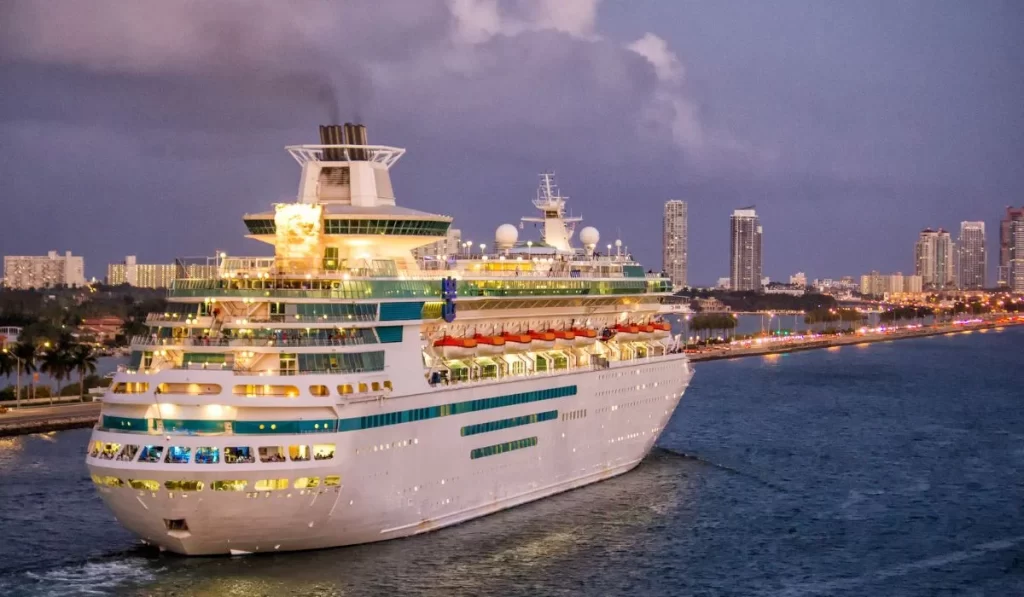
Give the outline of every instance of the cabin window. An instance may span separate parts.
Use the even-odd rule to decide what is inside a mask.
[[[310,453],[309,446],[305,445],[291,445],[289,448],[289,456],[292,461],[306,461],[310,460]]]
[[[225,463],[232,464],[239,464],[254,463],[255,459],[250,447],[224,447],[225,459]]]
[[[390,381],[384,381],[383,383],[383,387],[388,390],[393,390],[392,382]]]
[[[366,383],[360,383],[358,384],[358,388],[360,393],[364,393],[368,391],[368,387]]]
[[[200,447],[196,449],[195,459],[195,463],[204,464],[218,464],[220,452],[218,447]]]
[[[301,477],[296,479],[294,484],[294,488],[298,489],[315,488],[319,486],[320,481],[320,477]]]
[[[161,394],[182,395],[216,395],[222,393],[222,387],[218,384],[179,383],[162,383],[157,386],[157,392]]]
[[[280,479],[269,479],[256,481],[254,488],[258,491],[284,490],[289,488],[289,480],[285,477]]]
[[[234,385],[233,394],[237,396],[256,397],[265,396],[294,397],[298,396],[299,390],[297,386],[287,385],[253,384],[242,385]]]
[[[313,446],[314,458],[316,460],[329,460],[333,459],[335,452],[335,444],[320,444]]]
[[[258,449],[261,462],[285,462],[286,460],[284,449],[282,446],[263,446]]]
[[[149,389],[149,384],[145,382],[121,382],[114,385],[113,392],[116,394],[135,394],[146,393]]]
[[[310,387],[310,392],[313,396],[324,397],[329,396],[329,390],[327,386],[323,385],[315,385]]]
[[[117,443],[94,442],[94,448],[95,454],[90,454],[95,457],[106,460],[113,460],[120,451],[121,449],[121,444]]]
[[[128,483],[132,489],[144,491],[158,491],[160,487],[159,483],[154,480],[144,480],[128,479]]]
[[[187,464],[189,461],[191,453],[191,447],[170,446],[165,459],[165,463]]]
[[[92,478],[95,484],[110,487],[124,487],[124,482],[120,478],[112,476],[101,476],[93,475]]]
[[[154,463],[159,462],[163,454],[163,446],[155,446],[151,445],[143,447],[140,457],[140,462],[145,462]]]
[[[118,455],[116,459],[119,461],[133,461],[138,452],[139,448],[137,445],[125,445]]]
[[[349,384],[338,385],[338,393],[344,395],[353,393],[353,385]]]
[[[340,486],[340,482],[341,480],[340,476],[334,475],[324,477],[324,486],[335,487]]]
[[[247,485],[247,481],[243,480],[219,480],[212,483],[212,490],[217,491],[244,491]]]
[[[378,392],[381,390],[381,386],[380,382],[372,382],[372,389],[374,392]]]
[[[205,484],[201,481],[195,480],[170,480],[163,483],[167,490],[172,491],[194,492],[203,490]]]

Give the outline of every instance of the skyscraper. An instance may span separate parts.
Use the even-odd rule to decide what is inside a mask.
[[[735,210],[731,218],[730,277],[731,290],[761,290],[762,266],[762,228],[758,217],[753,207]]]
[[[958,266],[957,284],[960,289],[981,289],[986,287],[986,272],[985,225],[982,221],[963,221],[960,226],[960,234],[957,242]]]
[[[663,222],[663,256],[662,269],[670,277],[673,289],[677,290],[687,285],[688,263],[688,222],[687,203],[680,200],[670,200],[665,203]]]
[[[999,237],[1000,243],[997,279],[998,285],[1003,286],[1009,285],[1010,267],[1011,261],[1014,257],[1014,246],[1012,234],[1013,230],[1013,222],[1024,220],[1024,207],[1019,208],[1007,207],[1005,216],[1000,223],[1000,233]]]
[[[919,238],[915,246],[915,274],[922,277],[923,286],[927,289],[943,289],[954,285],[955,273],[953,266],[954,245],[949,233],[941,228],[937,231],[927,228],[920,233]]]
[[[1008,284],[1011,290],[1016,293],[1024,293],[1024,218],[1012,220],[1010,232],[1010,241],[1011,239],[1010,252],[1011,257],[1008,267]]]

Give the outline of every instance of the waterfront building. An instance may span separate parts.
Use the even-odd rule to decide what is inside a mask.
[[[445,238],[433,242],[423,246],[412,249],[412,255],[424,265],[429,261],[443,261],[449,257],[457,256],[463,251],[462,242],[461,230],[457,228],[450,228],[447,233]],[[497,244],[495,246],[499,248]]]
[[[672,281],[673,289],[678,290],[687,286],[688,264],[688,207],[686,202],[681,200],[670,200],[665,203],[663,218],[663,250],[662,271],[666,273]]]
[[[1012,242],[1010,254],[1013,256],[1008,265],[1009,271],[1008,281],[1011,291],[1017,293],[1024,293],[1024,218],[1012,221],[1011,232],[1011,238]]]
[[[997,285],[1001,287],[1009,286],[1010,276],[1010,265],[1014,257],[1013,222],[1024,220],[1024,207],[1017,208],[1011,207],[1007,207],[1006,212],[1000,224],[999,244],[1000,242],[997,276]]]
[[[151,264],[138,264],[136,256],[127,256],[122,263],[108,264],[107,273],[107,284],[114,285],[127,284],[131,286],[143,288],[169,288],[175,278],[203,278],[216,275],[217,265],[190,263]]]
[[[720,289],[729,290],[731,289],[731,281],[730,277],[722,277],[717,279],[716,287]]]
[[[985,244],[985,224],[981,221],[963,221],[960,226],[960,234],[956,245],[957,257],[957,287],[966,290],[986,288],[986,268],[987,264]]]
[[[860,291],[862,295],[884,297],[900,294],[916,294],[923,292],[923,281],[920,275],[905,275],[900,272],[889,274],[882,274],[877,271],[872,272],[861,276]]]
[[[805,286],[791,283],[789,284],[778,282],[770,282],[764,285],[763,290],[764,294],[783,294],[793,296],[803,296],[806,292]]]
[[[807,278],[805,272],[798,272],[790,277],[790,284],[801,287],[807,287]]]
[[[903,288],[902,292],[912,294],[918,294],[923,292],[923,278],[919,275],[914,274],[912,275],[903,275]]]
[[[922,277],[925,288],[932,289],[943,289],[953,286],[955,282],[955,273],[953,265],[954,257],[954,245],[949,233],[941,228],[934,230],[927,228],[920,233],[919,238],[915,246],[915,273]]]
[[[615,476],[635,468],[651,450],[677,406],[693,374],[681,342],[663,316],[685,311],[664,303],[672,297],[672,281],[634,261],[627,251],[597,252],[598,231],[590,226],[579,231],[580,247],[571,242],[579,217],[570,217],[550,175],[543,175],[528,222],[541,224],[542,238],[521,243],[515,225],[503,224],[495,233],[496,246],[447,261],[444,271],[423,270],[411,250],[446,238],[454,218],[397,206],[391,173],[404,148],[367,145],[365,127],[332,125],[320,128],[320,144],[287,147],[302,169],[296,200],[243,216],[250,238],[267,245],[263,257],[218,257],[215,276],[173,280],[164,309],[145,318],[146,331],[130,338],[131,356],[114,376],[84,457],[99,496],[122,524],[151,546],[191,555],[292,551],[372,542],[425,533]]]
[[[739,291],[760,291],[762,287],[762,227],[754,207],[749,207],[735,210],[731,217],[730,270],[730,285],[732,290]]]
[[[46,288],[64,285],[71,286],[83,286],[87,283],[84,274],[84,258],[79,256],[73,256],[69,250],[62,255],[55,251],[49,251],[46,256],[4,256],[4,277],[6,287],[14,289]]]

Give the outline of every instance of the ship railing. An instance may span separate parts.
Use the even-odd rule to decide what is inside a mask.
[[[237,324],[242,323],[246,324],[285,323],[313,324],[320,323],[372,322],[376,320],[376,314],[365,314],[338,316],[321,316],[309,315],[305,316],[297,315],[285,315],[271,315],[270,317],[256,318],[246,318],[243,322],[235,321],[230,321],[225,323],[232,324]]]
[[[339,338],[294,338],[280,337],[244,338],[213,338],[191,337],[167,338],[155,338],[143,336],[134,336],[131,341],[133,346],[192,347],[258,347],[262,346],[275,347],[290,346],[294,347],[317,346],[351,346],[373,344],[377,343],[374,339],[358,336]]]

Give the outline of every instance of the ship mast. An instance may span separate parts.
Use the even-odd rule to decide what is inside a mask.
[[[571,239],[577,222],[582,221],[582,217],[565,217],[565,203],[568,198],[559,194],[558,188],[554,181],[554,173],[550,172],[540,174],[541,178],[537,193],[537,198],[533,200],[534,206],[542,212],[542,218],[528,217],[521,218],[522,222],[544,223],[543,242],[561,252],[572,252]]]

